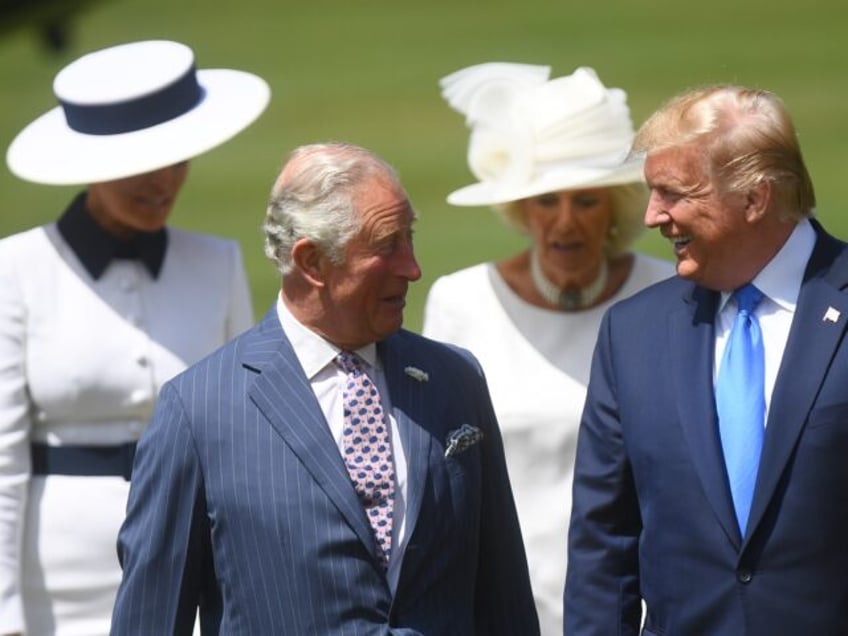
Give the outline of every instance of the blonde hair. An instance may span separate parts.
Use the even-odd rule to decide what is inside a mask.
[[[643,220],[648,200],[648,190],[645,184],[640,181],[626,184],[605,187],[611,194],[611,216],[610,231],[605,244],[605,254],[611,258],[626,253],[645,228]],[[524,211],[520,200],[492,206],[500,218],[509,226],[524,234],[529,233]]]
[[[775,190],[776,211],[786,218],[797,219],[814,215],[815,195],[811,179],[803,160],[794,126],[782,100],[771,92],[730,85],[718,85],[691,90],[669,100],[641,126],[634,141],[633,151],[648,153],[668,148],[696,144],[701,148],[708,172],[725,192],[744,192],[763,182],[769,182]]]

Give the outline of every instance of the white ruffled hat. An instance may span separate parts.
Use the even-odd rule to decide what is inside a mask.
[[[7,162],[12,173],[25,180],[51,185],[80,185],[101,182],[141,174],[190,159],[228,140],[250,124],[264,111],[270,99],[270,89],[264,80],[253,74],[230,69],[196,70],[193,51],[184,44],[162,40],[150,40],[119,45],[84,55],[61,70],[55,77],[53,88],[60,105],[39,117],[18,134],[7,151]]]
[[[634,134],[625,92],[621,89],[604,87],[592,68],[580,67],[570,75],[549,80],[550,67],[509,63],[485,63],[460,70],[441,79],[442,94],[451,107],[464,115],[471,130],[468,152],[468,165],[479,182],[448,194],[447,201],[453,205],[470,206],[502,204],[545,193],[569,189],[618,185],[642,181],[642,159],[628,157]]]

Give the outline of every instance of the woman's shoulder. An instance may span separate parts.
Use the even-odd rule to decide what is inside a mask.
[[[239,249],[239,243],[234,239],[228,238],[217,235],[187,230],[170,226],[168,228],[169,239],[174,245],[188,249],[224,252]]]
[[[44,240],[47,229],[56,224],[52,223],[51,224],[32,227],[0,238],[0,245],[7,249],[11,249],[6,246],[15,246],[28,244]]]
[[[41,249],[48,246],[50,242],[49,233],[51,228],[55,228],[55,224],[35,227],[0,238],[0,257],[5,259],[12,258],[25,258],[28,260],[38,257],[41,253]]]
[[[642,284],[642,286],[658,282],[675,275],[676,271],[676,265],[670,261],[661,259],[641,253],[635,253],[633,272],[631,278]]]
[[[477,325],[474,316],[488,306],[487,295],[491,296],[491,285],[488,277],[493,265],[489,263],[481,263],[437,278],[428,291],[424,309],[423,332],[427,337],[455,342],[462,341],[467,330]]]
[[[461,269],[438,277],[431,286],[431,294],[435,293],[440,294],[465,294],[472,290],[478,289],[482,282],[487,279],[489,271],[493,266],[490,262],[485,262]]]
[[[242,259],[240,245],[236,240],[215,235],[168,227],[168,258],[184,265],[200,265],[206,268],[229,270],[240,266]]]
[[[609,302],[610,305],[638,294],[660,282],[674,277],[676,273],[675,263],[640,253],[634,253],[633,265],[630,273],[624,284]]]

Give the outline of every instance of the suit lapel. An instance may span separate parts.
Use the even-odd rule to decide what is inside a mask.
[[[242,359],[244,365],[260,373],[248,389],[249,396],[327,495],[364,544],[374,553],[376,548],[373,534],[363,508],[356,496],[345,466],[316,398],[291,346],[280,325],[275,309],[272,309],[254,332],[255,336],[247,342]]]
[[[690,287],[684,298],[686,304],[669,314],[670,353],[672,361],[672,373],[677,401],[678,418],[690,449],[690,454],[706,496],[726,534],[733,544],[738,546],[741,541],[732,501],[727,484],[723,455],[717,430],[712,375],[714,354],[715,316],[720,295],[699,287]]]
[[[798,439],[848,323],[848,296],[841,291],[848,283],[848,268],[832,264],[843,246],[818,228],[820,236],[806,270],[789,336],[772,396],[750,520],[751,527],[755,527],[765,512]]]
[[[763,449],[749,523],[752,528],[761,520],[799,437],[838,346],[848,325],[848,296],[842,291],[848,284],[848,251],[843,251],[844,245],[828,235],[813,221],[819,238],[806,270],[795,315],[773,392]],[[686,306],[669,314],[670,351],[679,418],[706,495],[728,537],[738,548],[742,542],[727,482],[722,450],[718,433],[712,379],[715,330],[714,321],[720,294],[695,286]],[[835,310],[840,318],[832,320]],[[705,359],[709,364],[698,364]]]
[[[391,401],[393,415],[397,423],[406,459],[407,467],[406,536],[412,535],[421,507],[424,489],[427,478],[431,440],[431,436],[419,421],[424,411],[426,382],[414,379],[406,374],[405,370],[409,365],[426,371],[426,362],[417,360],[398,334],[377,345],[384,368]]]

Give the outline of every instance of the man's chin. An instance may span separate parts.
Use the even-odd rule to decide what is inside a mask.
[[[401,310],[394,316],[388,317],[380,321],[378,331],[382,336],[384,338],[400,330],[403,324],[403,314]]]
[[[697,264],[688,259],[679,259],[676,264],[676,271],[677,275],[688,280],[696,281],[699,269]]]

